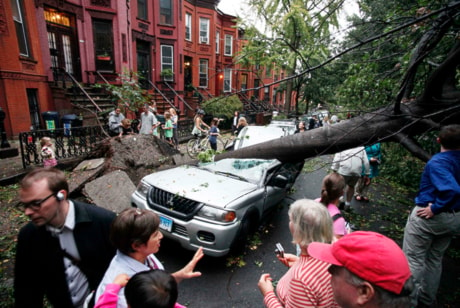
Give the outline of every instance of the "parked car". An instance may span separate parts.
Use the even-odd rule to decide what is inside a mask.
[[[262,159],[229,159],[210,163],[200,164],[196,166],[181,166],[167,170],[156,172],[143,178],[132,196],[132,205],[139,208],[152,210],[160,216],[160,228],[166,237],[178,242],[186,249],[195,250],[201,246],[207,255],[217,257],[224,256],[237,246],[243,246],[248,234],[258,226],[265,215],[275,208],[278,203],[286,196],[288,190],[292,187],[303,166],[303,162],[295,163],[282,163],[275,159],[268,160]]]
[[[273,126],[245,126],[230,144],[226,148],[227,151],[240,149],[241,148],[251,146],[260,143],[279,138],[286,136],[287,132],[281,127]]]
[[[325,110],[319,110],[317,111],[311,112],[305,115],[301,116],[300,120],[307,124],[307,128],[308,126],[309,120],[311,119],[314,114],[320,122],[321,121],[323,120],[325,116],[328,116],[329,118],[329,111]]]
[[[269,127],[278,127],[282,128],[285,134],[285,136],[288,135],[293,135],[295,132],[297,128],[296,122],[295,119],[290,119],[286,120],[272,120],[268,126]]]

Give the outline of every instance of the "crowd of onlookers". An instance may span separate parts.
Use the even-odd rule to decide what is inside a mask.
[[[439,285],[443,256],[452,238],[460,234],[460,125],[449,125],[441,128],[438,139],[441,151],[430,159],[422,174],[419,191],[414,201],[414,208],[407,221],[402,249],[391,239],[375,232],[354,231],[350,228],[340,210],[342,200],[346,210],[354,195],[358,201],[366,199],[365,192],[372,177],[377,175],[381,158],[379,144],[346,150],[335,155],[329,174],[323,179],[318,200],[297,200],[289,207],[289,229],[298,251],[290,254],[279,249],[278,260],[289,269],[274,287],[270,274],[263,274],[257,282],[266,307],[436,307],[436,295]],[[64,174],[50,163],[27,174],[21,182],[19,191],[20,205],[30,222],[20,230],[17,243],[14,289],[15,306],[25,308],[42,307],[44,295],[54,307],[184,307],[177,303],[178,283],[184,279],[199,277],[201,273],[193,270],[203,255],[202,248],[198,249],[190,262],[177,272],[169,274],[155,255],[160,248],[162,236],[158,215],[151,211],[129,208],[117,215],[100,207],[69,199],[68,184]],[[139,124],[139,133],[154,134],[158,124],[149,107],[145,105]],[[111,123],[118,136],[123,133],[122,127],[123,115],[115,109]],[[173,131],[173,111],[165,115],[164,129]],[[194,132],[203,131],[202,112],[198,111],[195,120]],[[174,143],[174,134],[164,134],[169,142]],[[240,118],[232,123],[236,132],[240,125]],[[218,119],[214,119],[209,131],[218,126]],[[50,147],[49,140],[43,140],[43,148]]]

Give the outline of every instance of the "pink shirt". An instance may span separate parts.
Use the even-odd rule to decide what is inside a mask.
[[[333,224],[333,229],[334,235],[342,236],[348,234],[348,232],[346,226],[345,227],[346,222],[344,218],[340,217],[334,221]],[[339,213],[341,213],[337,206],[335,204],[331,203],[327,206],[327,209],[331,217]],[[320,202],[320,198],[314,200],[317,202]]]

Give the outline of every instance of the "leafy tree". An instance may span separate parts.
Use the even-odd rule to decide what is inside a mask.
[[[202,104],[202,108],[207,114],[211,114],[216,117],[224,117],[228,119],[233,117],[235,111],[239,111],[243,110],[243,105],[241,101],[236,94],[229,96],[225,96],[215,97],[208,100]]]
[[[296,73],[295,78],[306,76],[317,79],[316,88],[326,87],[327,91],[317,90],[318,96],[329,92],[335,95],[334,101],[346,108],[355,108],[354,112],[356,117],[325,129],[318,129],[242,149],[235,152],[221,154],[217,159],[230,156],[240,157],[276,158],[286,161],[306,158],[322,154],[333,153],[360,145],[365,145],[377,142],[396,142],[402,145],[415,156],[423,160],[429,159],[430,155],[417,140],[419,136],[450,123],[460,123],[460,113],[459,69],[460,59],[459,26],[460,1],[379,1],[363,0],[359,2],[363,15],[354,17],[352,30],[343,44],[324,56],[319,53],[309,52],[310,57],[298,58],[307,59],[306,64],[315,63]],[[311,31],[301,34],[310,37],[311,42],[323,42],[323,36]],[[333,72],[335,80],[328,78],[324,72]],[[321,83],[333,80],[331,88]],[[266,7],[260,6],[267,15],[271,6]],[[286,5],[290,1],[273,1],[281,5]],[[294,78],[288,77],[278,82],[284,82]],[[319,21],[313,22],[311,18],[310,24],[317,25]],[[302,56],[304,50],[296,52]]]
[[[150,101],[150,98],[146,90],[142,88],[139,82],[140,76],[135,72],[129,72],[125,71],[119,75],[117,79],[119,83],[115,84],[95,84],[94,87],[100,87],[104,88],[111,93],[113,102],[119,107],[124,109],[128,109],[134,112],[137,112],[144,105]]]
[[[249,29],[245,35],[248,42],[239,57],[240,63],[251,64],[258,64],[271,66],[274,62],[278,67],[282,67],[285,73],[286,97],[285,112],[290,113],[290,104],[293,90],[300,94],[306,94],[301,87],[312,77],[308,74],[298,74],[301,72],[324,61],[329,55],[328,47],[330,31],[330,27],[337,26],[337,15],[340,4],[344,1],[338,0],[325,1],[287,0],[250,0],[249,4],[262,20],[265,25],[265,35],[252,27],[248,27],[241,22],[243,27]],[[313,98],[305,95],[297,95],[296,112],[298,112],[298,105],[301,100],[309,100]]]

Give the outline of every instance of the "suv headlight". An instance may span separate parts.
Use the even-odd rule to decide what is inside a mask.
[[[151,186],[146,183],[142,181],[138,184],[137,189],[138,190],[136,190],[138,194],[142,196],[144,198],[146,198],[148,192]]]
[[[221,222],[231,222],[235,220],[236,218],[236,214],[234,211],[230,211],[219,209],[205,205],[198,211],[197,216],[216,221]]]

